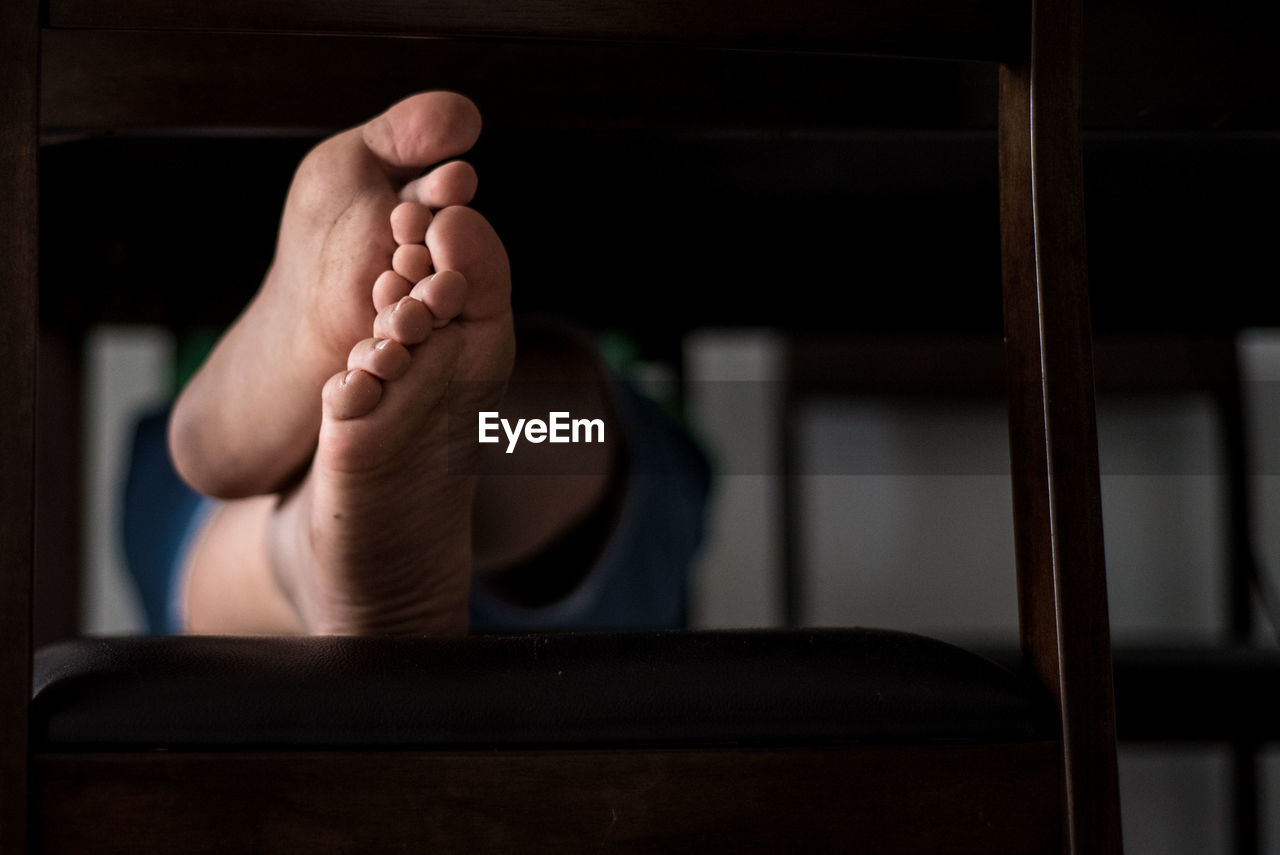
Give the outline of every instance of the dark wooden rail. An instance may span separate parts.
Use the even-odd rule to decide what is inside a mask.
[[[227,0],[215,3],[175,3],[164,0],[56,0],[49,5],[49,23],[56,28],[202,30],[276,32],[296,32],[620,42],[691,45],[731,49],[818,51],[996,61],[1015,60],[1020,31],[1015,10],[1026,6],[1006,0],[900,0],[889,5],[831,0],[793,0],[784,4],[765,0],[726,0],[691,3],[684,0],[543,0],[534,4],[519,0],[374,0]]]

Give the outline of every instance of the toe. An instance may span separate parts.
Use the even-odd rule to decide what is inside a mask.
[[[410,282],[417,282],[424,278],[431,272],[432,260],[431,254],[425,245],[419,243],[400,246],[395,250],[392,261],[393,270]]]
[[[400,379],[408,369],[410,362],[410,352],[401,344],[390,339],[369,338],[358,343],[349,354],[347,366],[348,370],[360,369],[383,381],[392,381]]]
[[[389,216],[394,240],[398,245],[415,244],[422,244],[425,239],[426,231],[432,217],[431,211],[426,205],[413,201],[406,201],[398,205]]]
[[[392,270],[387,270],[378,276],[373,286],[372,297],[375,310],[379,311],[409,295],[413,285],[402,276]]]
[[[472,201],[478,186],[478,179],[473,167],[462,161],[455,161],[441,165],[427,174],[408,183],[400,190],[400,198],[406,201],[414,201],[434,210],[456,205],[466,205]]]
[[[472,209],[464,207],[449,207],[438,212],[428,230],[426,242],[436,269],[458,271],[464,276],[468,287],[461,315],[464,319],[479,320],[494,317],[510,310],[510,269],[505,249],[493,229],[484,217]]]
[[[338,420],[354,419],[366,415],[376,407],[382,396],[382,383],[376,378],[363,370],[355,369],[335,374],[326,384],[322,393],[323,410],[326,418]]]
[[[415,95],[398,102],[381,115],[371,120],[361,129],[364,142],[391,172],[416,170],[464,153],[475,143],[481,129],[481,118],[478,110],[470,100],[458,94],[449,92],[429,92]]]
[[[383,308],[378,314],[374,322],[373,333],[376,338],[391,339],[406,346],[412,346],[426,340],[433,327],[433,318],[429,309],[422,302],[406,296],[397,302]]]
[[[468,289],[465,277],[456,270],[445,270],[429,276],[419,282],[410,292],[410,296],[422,302],[427,306],[434,318],[434,326],[439,328],[463,312]]]
[[[393,187],[417,178],[424,168],[457,157],[471,148],[479,135],[481,119],[472,101],[456,93],[432,92],[408,97],[366,124],[330,138],[313,149],[299,166],[290,192],[288,207],[311,213],[311,220],[333,221],[334,201],[386,192],[390,182]],[[465,184],[459,167],[450,167],[442,175],[451,176],[444,189],[457,189]]]

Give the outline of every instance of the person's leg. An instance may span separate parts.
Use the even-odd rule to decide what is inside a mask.
[[[279,498],[274,495],[218,503],[205,519],[178,566],[181,576],[176,586],[178,629],[199,634],[254,635],[299,635],[305,630],[293,606],[278,583],[271,562],[268,547],[273,517],[278,513]]]
[[[601,418],[607,426],[606,442],[572,446],[522,444],[519,454],[506,455],[501,448],[485,445],[472,516],[473,574],[481,600],[472,599],[471,613],[485,628],[572,627],[676,627],[681,625],[687,568],[698,543],[706,485],[705,464],[678,427],[657,413],[631,412],[644,403],[620,387],[587,336],[569,327],[542,322],[519,326],[516,366],[500,408],[503,418],[545,418],[550,410],[563,409],[582,417]],[[298,506],[273,497],[218,503],[187,551],[186,630],[195,632],[292,634],[304,628],[274,579],[267,535],[282,528],[279,518]],[[672,448],[685,449],[685,458],[675,465],[657,456]],[[637,431],[635,456],[624,438]]]
[[[536,415],[573,398],[572,412],[602,415],[609,427],[610,450],[547,468],[504,453],[483,464],[473,514],[473,582],[470,610],[472,629],[658,629],[684,626],[689,573],[701,539],[709,484],[707,462],[686,432],[655,404],[612,375],[588,337],[571,327],[528,323],[517,326],[518,352],[515,371],[501,407],[504,416]],[[301,633],[301,624],[274,577],[266,548],[268,523],[279,497],[226,502],[202,498],[179,480],[165,450],[166,411],[141,420],[131,454],[124,525],[126,554],[153,632]],[[187,599],[198,604],[195,623],[185,620]],[[572,395],[559,391],[572,377]],[[183,569],[190,578],[184,598]]]
[[[690,576],[702,537],[710,486],[710,465],[688,433],[654,401],[605,369],[600,376],[608,391],[608,424],[620,447],[609,480],[582,517],[553,540],[544,540],[505,571],[489,574],[478,553],[470,611],[472,628],[479,631],[520,629],[643,630],[676,629],[686,627]],[[526,505],[516,501],[519,493],[498,490],[504,481],[523,480],[523,476],[494,474],[481,479],[498,501],[489,508],[497,533],[507,530],[503,520],[520,516]],[[557,478],[530,478],[528,501],[534,504],[557,504]],[[479,533],[481,516],[477,508],[476,527]]]
[[[609,503],[624,486],[626,465],[626,431],[614,404],[611,371],[591,341],[582,333],[562,324],[527,321],[517,325],[518,356],[499,413],[511,424],[536,419],[547,420],[551,412],[571,413],[574,419],[598,420],[606,427],[598,441],[570,444],[532,443],[522,440],[514,453],[505,453],[510,439],[504,434],[499,443],[484,445],[473,520],[474,528],[475,576],[481,580],[504,579],[510,583],[532,559],[541,555],[595,517],[609,517]],[[553,597],[552,589],[569,585],[589,571],[594,554],[559,568],[562,580],[541,579],[531,583]]]

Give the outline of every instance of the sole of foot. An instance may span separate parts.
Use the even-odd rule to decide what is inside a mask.
[[[424,170],[467,152],[478,137],[482,120],[471,101],[454,93],[434,92],[410,96],[364,125],[332,137],[315,148],[299,165],[286,202],[273,263],[256,297],[222,339],[177,401],[170,426],[170,448],[179,472],[198,491],[214,497],[233,498],[277,492],[296,482],[308,465],[321,428],[320,392],[328,378],[343,367],[353,346],[368,335],[377,313],[370,299],[370,284],[381,271],[396,264],[398,218],[387,228],[393,210],[406,201],[427,215],[471,201],[477,178],[470,166],[457,160]],[[424,253],[412,250],[399,266],[409,263]]]
[[[402,281],[389,288],[387,275],[376,277],[385,291],[369,302],[382,304],[371,326],[374,334],[349,349],[346,369],[334,373],[322,387],[322,419],[313,461],[298,489],[282,504],[270,539],[276,576],[308,632],[330,634],[436,634],[465,632],[472,566],[472,513],[476,487],[475,464],[479,449],[474,430],[450,430],[451,419],[474,420],[476,411],[497,408],[514,359],[515,345],[510,305],[510,272],[503,247],[484,217],[465,207],[449,207],[435,213],[421,235],[396,229],[399,246],[424,246],[436,271],[413,283],[393,268]]]

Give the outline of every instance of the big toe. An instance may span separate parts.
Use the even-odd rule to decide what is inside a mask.
[[[424,168],[465,153],[477,140],[480,129],[480,115],[474,104],[462,95],[446,92],[428,92],[409,97],[367,123],[325,140],[312,150],[299,166],[290,195],[290,203],[315,213],[322,220],[331,220],[335,205],[347,206],[352,198],[374,194],[385,194],[390,203],[379,215],[385,217],[395,205],[391,191],[418,176]],[[467,189],[467,169],[458,168],[444,170],[444,189],[456,194]]]
[[[325,385],[322,391],[322,404],[325,417],[331,420],[342,421],[359,418],[368,414],[376,407],[382,397],[383,387],[378,378],[358,367],[334,374]]]
[[[464,153],[475,144],[481,129],[481,116],[474,103],[464,96],[450,92],[426,92],[411,96],[397,103],[364,125],[361,130],[364,143],[389,171],[404,171],[415,176],[422,168]]]

